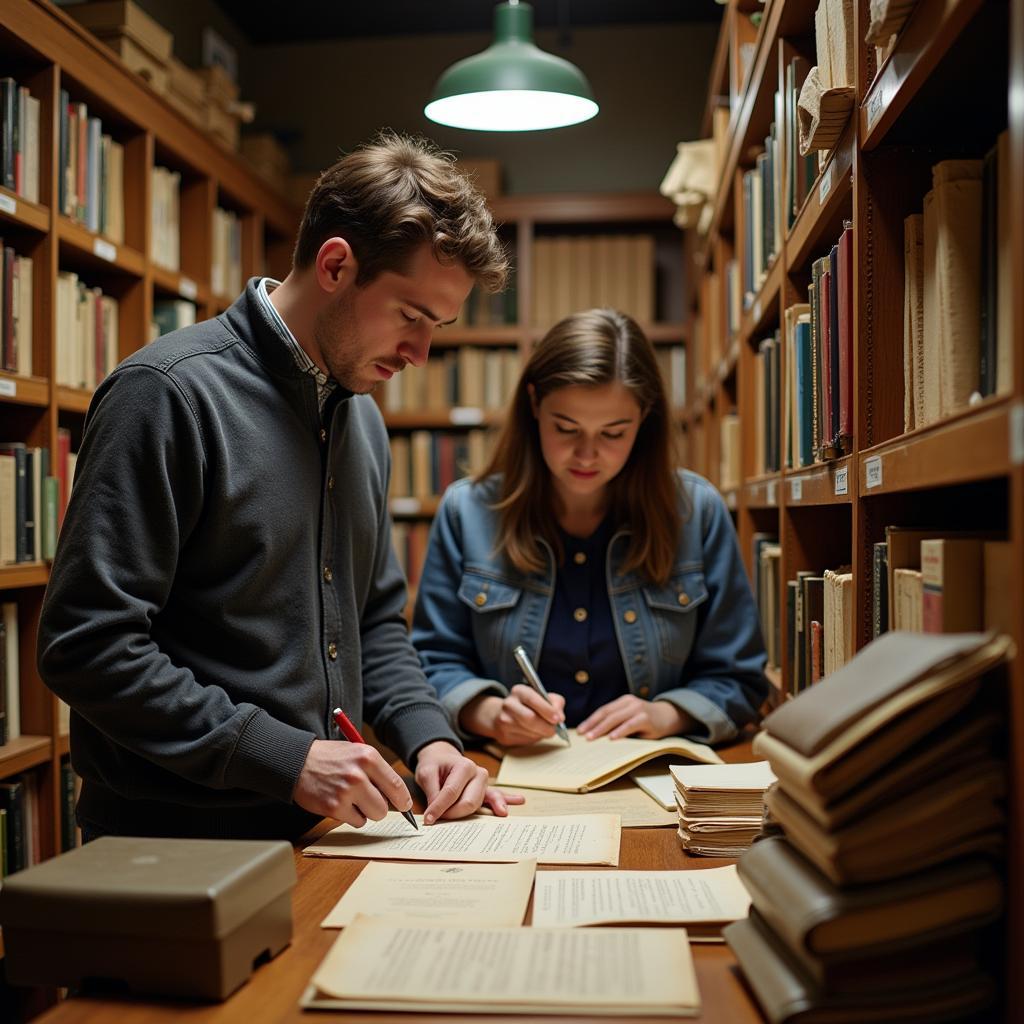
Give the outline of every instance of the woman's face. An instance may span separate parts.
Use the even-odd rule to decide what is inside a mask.
[[[532,405],[538,421],[542,454],[560,496],[569,504],[575,499],[597,497],[622,469],[629,457],[642,419],[640,406],[630,391],[619,382],[594,387],[572,386],[556,390]]]

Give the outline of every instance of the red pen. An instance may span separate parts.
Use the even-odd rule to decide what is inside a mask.
[[[335,708],[333,712],[334,719],[339,728],[348,741],[361,744],[366,742],[349,718],[341,708]],[[415,817],[411,810],[399,812],[417,831],[419,827]]]

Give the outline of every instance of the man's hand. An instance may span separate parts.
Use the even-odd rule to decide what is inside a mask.
[[[496,816],[507,816],[509,804],[520,804],[525,801],[521,795],[503,793],[499,790],[487,786],[488,775],[486,770],[465,757],[450,743],[441,740],[425,745],[417,754],[416,781],[423,790],[428,802],[424,814],[424,823],[429,825],[441,818],[450,819],[464,817],[473,813],[486,803]]]
[[[391,806],[400,811],[411,809],[413,802],[407,787],[399,776],[372,746],[331,740],[314,740],[292,796],[296,804],[313,813],[337,819],[359,828],[369,820],[382,820]]]
[[[631,694],[627,694],[600,707],[578,725],[578,733],[587,739],[591,740],[607,734],[613,739],[634,735],[644,738],[657,739],[691,730],[694,724],[691,718],[671,703],[664,700],[648,701]]]
[[[460,724],[468,732],[495,739],[504,747],[527,745],[554,735],[558,724],[564,721],[564,696],[550,692],[551,704],[525,684],[516,684],[507,698],[490,695],[481,696],[467,703],[460,713]]]

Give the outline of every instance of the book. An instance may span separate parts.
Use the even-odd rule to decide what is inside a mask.
[[[760,914],[791,951],[804,952],[808,958],[843,960],[862,956],[869,950],[875,953],[900,951],[926,940],[931,942],[980,927],[999,918],[1005,897],[1003,881],[991,862],[983,858],[969,858],[870,886],[837,888],[783,836],[773,836],[755,843],[736,865],[739,875]]]
[[[707,745],[679,737],[668,737],[657,740],[630,738],[612,740],[606,736],[591,740],[582,739],[574,729],[569,729],[570,747],[554,737],[529,746],[506,749],[497,777],[497,784],[569,792],[587,792],[598,788],[631,771],[640,765],[655,758],[670,755],[701,763],[720,764],[722,759]]]
[[[924,632],[943,633],[980,630],[983,626],[983,542],[976,538],[936,538],[921,540],[922,626]]]

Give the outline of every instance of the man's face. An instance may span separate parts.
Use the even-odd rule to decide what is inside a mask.
[[[445,265],[438,262],[429,245],[425,242],[409,259],[404,273],[385,271],[365,286],[350,284],[339,292],[317,318],[314,328],[314,339],[331,377],[353,393],[366,393],[409,365],[420,366],[426,361],[434,329],[454,321],[473,284],[473,279],[461,264]]]

